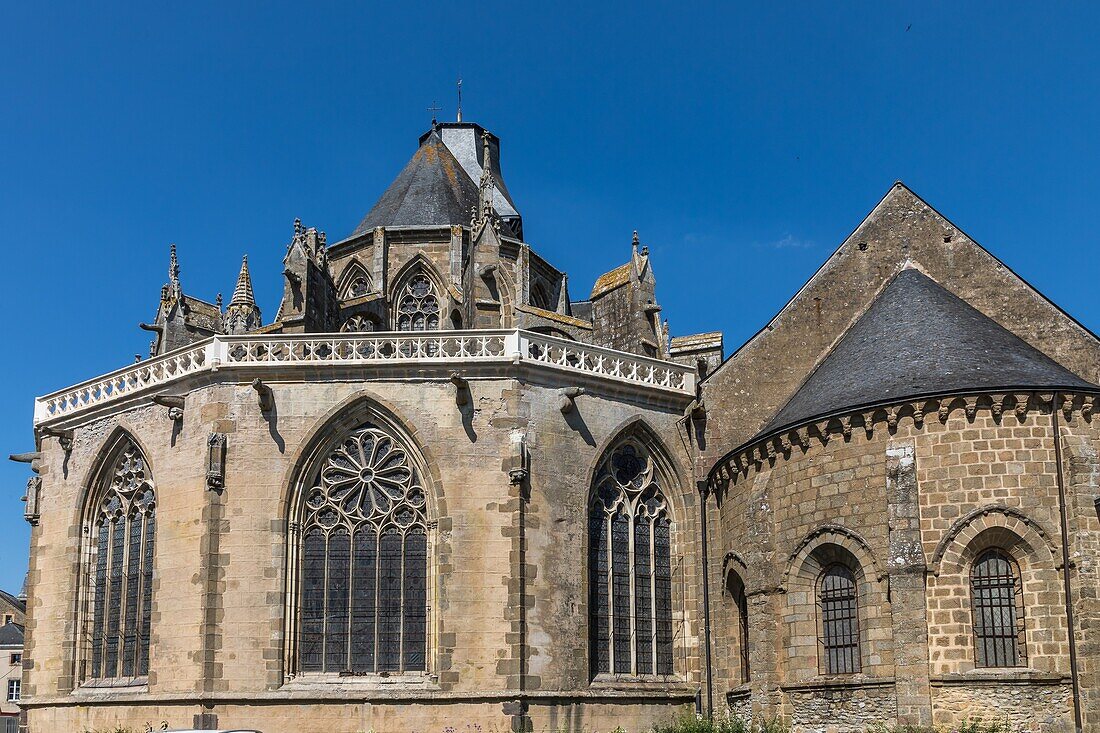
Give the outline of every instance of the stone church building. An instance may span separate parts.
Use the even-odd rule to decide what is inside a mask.
[[[31,733],[115,727],[249,727],[272,733],[642,730],[685,713],[785,718],[799,731],[862,731],[874,723],[928,725],[1002,715],[1032,731],[1100,731],[1100,362],[1099,339],[899,182],[776,316],[725,360],[721,333],[678,335],[656,297],[656,263],[636,234],[590,289],[577,287],[527,240],[519,207],[503,180],[499,139],[474,123],[433,123],[409,161],[350,235],[336,242],[297,220],[285,246],[282,301],[273,315],[260,314],[246,260],[228,304],[185,292],[187,255],[174,249],[150,331],[150,357],[35,400],[34,452],[13,457],[30,464],[25,513],[32,530],[21,704]]]

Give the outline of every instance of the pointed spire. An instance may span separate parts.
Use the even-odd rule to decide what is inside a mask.
[[[179,298],[182,294],[182,289],[180,281],[180,269],[177,254],[176,244],[171,242],[170,247],[169,282],[167,289],[169,294]]]
[[[247,254],[243,258],[241,267],[234,292],[229,305],[243,305],[254,306],[256,305],[248,264]]]
[[[223,318],[223,331],[229,334],[243,334],[254,330],[262,325],[262,320],[260,311],[256,303],[246,254],[243,259],[234,292]]]

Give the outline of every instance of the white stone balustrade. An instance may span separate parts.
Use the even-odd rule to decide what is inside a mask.
[[[71,416],[102,405],[163,387],[203,370],[286,368],[308,365],[437,365],[482,362],[530,366],[591,375],[596,378],[694,396],[696,374],[692,367],[520,330],[470,330],[459,331],[217,336],[176,351],[138,363],[35,400],[35,425]]]

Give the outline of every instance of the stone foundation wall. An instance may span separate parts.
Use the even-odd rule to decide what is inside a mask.
[[[1068,733],[1073,730],[1072,689],[1069,684],[987,684],[983,685],[953,685],[933,686],[932,693],[934,722],[938,725],[948,725],[968,720],[980,719],[985,721],[1006,720],[1019,729],[1036,733]]]
[[[865,687],[856,686],[795,690],[787,691],[787,707],[793,733],[862,733],[871,725],[892,723],[896,715],[897,701],[893,685]]]

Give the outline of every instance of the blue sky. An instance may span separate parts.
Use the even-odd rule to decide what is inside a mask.
[[[453,119],[455,77],[464,78],[464,116],[501,135],[504,177],[525,219],[525,235],[541,254],[570,273],[572,296],[582,298],[597,275],[625,261],[634,228],[654,254],[659,294],[675,335],[721,328],[729,352],[764,324],[899,178],[1088,327],[1100,331],[1094,216],[1100,191],[1098,4],[1009,3],[552,3],[533,9],[519,3],[281,4],[274,3],[8,4],[0,70],[0,216],[8,231],[0,277],[8,325],[0,424],[3,452],[32,450],[32,398],[126,364],[150,341],[135,324],[152,318],[166,272],[168,243],[178,243],[186,292],[209,299],[231,291],[242,253],[249,254],[260,305],[269,320],[279,306],[281,258],[296,215],[336,241],[349,233],[414,150],[434,100]],[[19,590],[29,535],[19,503],[28,468],[0,463],[0,588]]]

